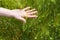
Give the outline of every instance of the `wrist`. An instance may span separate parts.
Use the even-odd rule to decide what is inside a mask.
[[[12,13],[11,10],[3,8],[0,8],[0,16],[9,16],[9,17],[13,15],[10,13]]]

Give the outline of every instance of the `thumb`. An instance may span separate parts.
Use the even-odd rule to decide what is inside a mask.
[[[26,20],[22,17],[19,16],[15,17],[16,19],[21,20],[25,23],[26,23]]]

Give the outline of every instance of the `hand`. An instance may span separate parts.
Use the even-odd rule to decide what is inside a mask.
[[[32,18],[36,18],[37,16],[38,15],[34,15],[38,12],[34,9],[30,10],[30,7],[25,8],[20,10],[20,9],[11,10],[13,13],[13,15],[16,19],[21,20],[25,22],[27,21],[23,18],[25,17]]]

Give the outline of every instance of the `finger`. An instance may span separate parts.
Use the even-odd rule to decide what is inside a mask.
[[[29,7],[27,7],[22,10],[27,10],[31,8]]]
[[[28,15],[29,18],[35,18],[39,16],[36,15]]]
[[[37,9],[34,9],[30,10],[25,11],[27,12],[31,12],[36,10]]]
[[[25,24],[26,22],[27,21],[23,18],[19,16],[14,18],[17,18],[15,19],[22,20]]]
[[[38,11],[34,11],[27,14],[30,14],[28,15],[32,14],[36,14],[37,12]]]
[[[21,20],[25,23],[26,23],[26,20],[24,18],[20,17]]]

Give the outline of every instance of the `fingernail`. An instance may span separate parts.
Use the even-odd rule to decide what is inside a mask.
[[[26,21],[23,22],[26,23]]]

